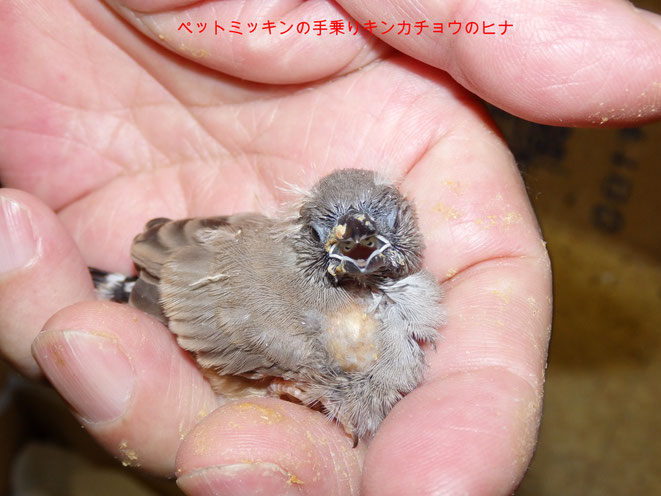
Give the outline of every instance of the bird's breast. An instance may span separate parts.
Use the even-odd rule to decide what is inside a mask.
[[[369,313],[366,306],[352,302],[328,315],[324,331],[327,350],[333,363],[348,372],[359,372],[368,369],[379,357],[378,335],[379,323],[373,314]]]

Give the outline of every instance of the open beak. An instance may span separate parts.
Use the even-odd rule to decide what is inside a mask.
[[[378,235],[371,235],[372,240],[367,244],[363,243],[364,239],[359,240],[357,243],[353,243],[353,247],[349,249],[340,242],[335,243],[329,250],[329,257],[342,261],[340,262],[346,272],[356,274],[368,274],[377,270],[382,267],[385,261],[384,251],[392,245],[385,237]]]

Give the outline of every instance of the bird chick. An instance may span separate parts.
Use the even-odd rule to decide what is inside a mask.
[[[130,304],[160,318],[177,335],[180,346],[194,354],[200,366],[222,377],[233,376],[243,378],[243,388],[252,394],[264,385],[263,394],[292,396],[305,405],[321,408],[330,418],[337,419],[354,440],[373,434],[395,403],[419,384],[427,367],[421,343],[435,344],[438,329],[444,322],[440,287],[433,277],[421,268],[423,244],[413,205],[393,186],[369,171],[344,168],[321,179],[290,214],[274,218],[254,213],[179,220],[153,219],[135,239],[130,253],[140,273],[134,283],[115,279],[104,291],[127,296]],[[222,380],[212,381],[224,395]]]

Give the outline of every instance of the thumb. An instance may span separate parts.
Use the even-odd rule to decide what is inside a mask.
[[[0,192],[0,355],[27,376],[39,376],[39,369],[31,355],[31,343],[47,320],[58,310],[76,302],[94,299],[94,292],[88,270],[74,242],[53,211],[34,196],[18,190],[3,188]]]
[[[363,460],[366,447],[364,441],[353,449],[351,439],[337,426],[320,413],[303,406],[272,398],[261,398],[234,402],[220,407],[200,422],[184,439],[177,455],[178,486],[190,496],[262,494],[267,495],[358,495]]]

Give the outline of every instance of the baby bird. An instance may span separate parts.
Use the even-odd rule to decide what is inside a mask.
[[[422,267],[423,244],[413,205],[394,187],[369,170],[341,169],[321,179],[290,213],[274,219],[256,213],[178,220],[152,219],[134,241],[130,253],[140,273],[133,284],[119,278],[96,287],[116,301],[127,296],[130,304],[161,319],[177,335],[180,346],[194,354],[200,366],[220,376],[239,376],[252,394],[264,385],[263,394],[293,397],[305,405],[320,408],[330,417],[340,422],[354,441],[373,434],[395,403],[419,384],[427,367],[421,343],[434,345],[439,328],[444,322],[440,285]]]

